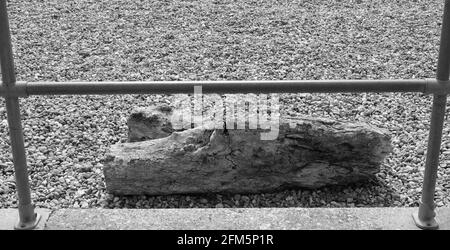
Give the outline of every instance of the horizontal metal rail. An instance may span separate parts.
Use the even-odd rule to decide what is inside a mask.
[[[0,95],[5,96],[14,96],[23,97],[31,95],[83,95],[94,94],[98,95],[119,94],[164,94],[193,93],[194,86],[202,86],[202,93],[215,93],[219,94],[228,93],[333,93],[346,92],[351,93],[374,92],[419,92],[429,94],[445,94],[450,93],[450,84],[445,84],[449,81],[441,81],[434,79],[414,79],[410,80],[285,80],[263,81],[154,81],[116,82],[17,82],[16,85],[10,87],[0,86]]]

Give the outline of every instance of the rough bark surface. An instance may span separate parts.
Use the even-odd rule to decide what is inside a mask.
[[[277,140],[260,140],[260,130],[238,130],[208,129],[203,126],[179,132],[172,132],[168,137],[138,142],[112,145],[105,164],[104,172],[107,191],[114,194],[127,195],[138,195],[142,194],[155,195],[220,192],[241,193],[263,192],[295,187],[317,188],[327,185],[343,185],[369,179],[378,172],[381,162],[391,150],[390,137],[386,131],[367,124],[338,122],[331,120],[300,117],[280,120],[279,134]]]
[[[131,142],[141,141],[165,137],[169,136],[173,132],[178,130],[174,129],[170,121],[170,117],[173,113],[173,109],[167,105],[163,105],[159,106],[154,106],[142,108],[143,107],[134,109],[127,121],[128,131],[128,141]]]

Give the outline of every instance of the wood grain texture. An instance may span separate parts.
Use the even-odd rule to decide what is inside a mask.
[[[204,126],[173,133],[166,137],[146,141],[117,144],[111,147],[104,168],[106,187],[109,193],[125,195],[138,195],[143,194],[156,195],[196,193],[249,193],[264,192],[295,187],[318,188],[327,185],[342,185],[367,180],[379,171],[380,164],[387,154],[391,152],[390,136],[386,131],[367,124],[342,122],[326,119],[299,117],[280,120],[279,134],[276,140],[260,140],[261,131],[244,129],[238,130],[209,129]]]

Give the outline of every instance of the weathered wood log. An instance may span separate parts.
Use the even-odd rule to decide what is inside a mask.
[[[295,187],[318,188],[327,185],[343,185],[369,179],[378,172],[381,163],[387,154],[391,152],[390,137],[386,131],[367,124],[342,122],[325,119],[300,117],[280,120],[279,132],[276,140],[261,140],[260,131],[244,129],[227,130],[207,128],[203,126],[179,132],[174,132],[168,137],[138,142],[118,144],[112,146],[105,162],[104,172],[107,191],[114,194],[127,195],[138,195],[142,194],[155,195],[218,192],[229,193],[250,193],[270,191]]]

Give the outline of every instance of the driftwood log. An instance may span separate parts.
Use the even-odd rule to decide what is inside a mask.
[[[210,128],[203,126],[180,131],[171,128],[165,116],[169,114],[170,110],[153,108],[145,116],[142,111],[132,114],[129,121],[130,131],[136,135],[129,138],[133,141],[138,141],[113,145],[108,153],[104,171],[106,186],[108,193],[124,195],[138,195],[142,194],[155,195],[218,192],[229,193],[248,193],[263,192],[295,187],[318,188],[327,185],[342,185],[367,180],[379,171],[380,165],[387,154],[391,152],[390,137],[386,131],[367,124],[342,122],[332,120],[302,117],[281,119],[277,140],[261,140],[260,131],[256,130],[240,129],[229,130]],[[140,128],[139,134],[135,128]],[[144,124],[139,124],[140,119]]]

